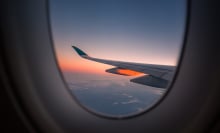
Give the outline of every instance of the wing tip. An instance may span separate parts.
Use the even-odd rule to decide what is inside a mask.
[[[79,54],[77,55],[84,56],[88,56],[86,53],[77,47],[76,46],[72,46],[72,48]]]

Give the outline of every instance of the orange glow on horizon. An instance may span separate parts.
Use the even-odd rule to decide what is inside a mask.
[[[112,66],[107,65],[99,63],[94,62],[80,58],[71,58],[63,57],[58,55],[57,57],[58,59],[58,64],[59,68],[63,71],[76,72],[85,73],[102,74],[106,74],[105,70],[111,68]]]
[[[145,74],[143,73],[132,70],[126,69],[118,69],[117,72],[123,75],[132,76],[140,75],[141,74]]]

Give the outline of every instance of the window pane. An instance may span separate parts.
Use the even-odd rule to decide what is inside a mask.
[[[186,10],[186,1],[184,0],[107,0],[54,0],[50,2],[50,15],[54,44],[59,66],[62,71],[65,80],[72,94],[77,101],[88,110],[100,115],[115,117],[125,117],[134,115],[145,111],[157,103],[167,90],[175,72],[181,50],[185,28]]]

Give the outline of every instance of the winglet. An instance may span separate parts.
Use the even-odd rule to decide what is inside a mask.
[[[75,46],[72,46],[75,51],[81,56],[89,56],[87,54],[80,49]]]

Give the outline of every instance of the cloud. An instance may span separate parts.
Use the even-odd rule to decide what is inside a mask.
[[[121,104],[129,104],[141,102],[137,99],[132,99],[132,100],[121,102]]]

